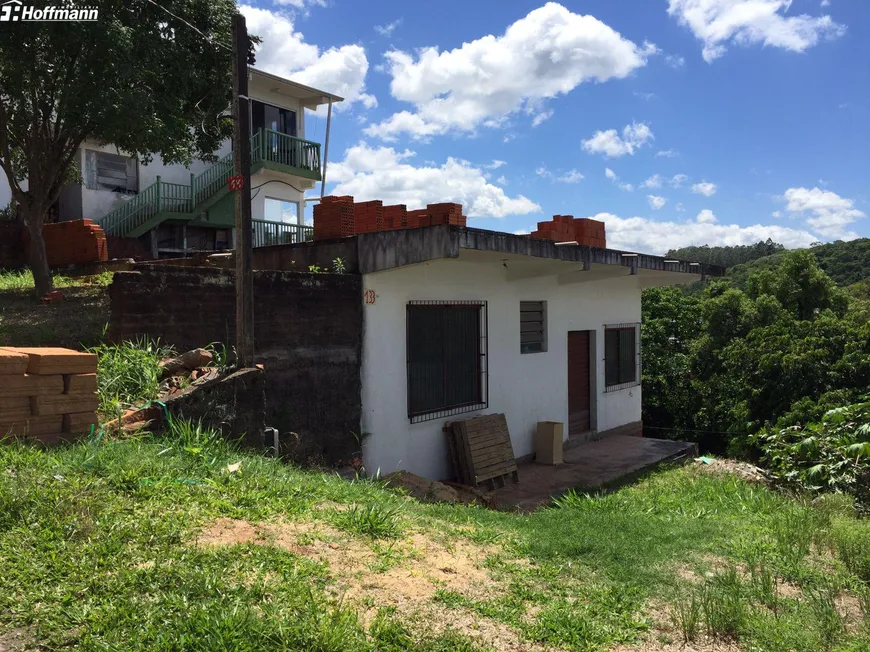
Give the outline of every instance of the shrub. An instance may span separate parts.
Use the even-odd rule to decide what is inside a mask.
[[[817,422],[781,429],[764,429],[754,438],[764,453],[764,459],[772,474],[781,482],[804,490],[838,492],[850,494],[866,507],[870,501],[870,402],[863,402],[830,410]]]

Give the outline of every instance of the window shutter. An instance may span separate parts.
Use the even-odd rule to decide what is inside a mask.
[[[605,386],[611,386],[619,383],[619,331],[615,330],[605,330]]]
[[[546,304],[542,301],[522,301],[520,305],[520,331],[521,353],[534,353],[546,351]]]

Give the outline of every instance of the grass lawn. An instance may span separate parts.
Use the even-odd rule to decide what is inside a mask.
[[[0,346],[59,346],[77,349],[98,344],[101,340],[108,318],[109,305],[107,287],[111,281],[112,273],[82,278],[71,278],[58,275],[54,277],[55,287],[63,291],[64,299],[46,304],[41,303],[34,294],[32,274],[28,271],[22,272],[0,271]]]
[[[48,649],[139,650],[677,650],[689,639],[688,649],[799,650],[870,650],[870,528],[835,497],[812,507],[729,475],[715,475],[696,467],[665,470],[610,495],[591,497],[569,495],[551,507],[531,514],[498,513],[474,507],[421,504],[372,481],[347,481],[331,474],[300,470],[270,458],[242,453],[206,431],[179,427],[167,436],[84,442],[47,452],[12,443],[0,446],[0,630],[0,647],[14,635]]]

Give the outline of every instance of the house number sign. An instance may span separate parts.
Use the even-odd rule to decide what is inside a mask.
[[[244,186],[244,177],[240,175],[241,176],[230,176],[228,179],[228,184],[229,190],[234,191],[241,190]]]
[[[372,305],[376,303],[377,296],[375,290],[364,290],[364,296],[365,304]]]

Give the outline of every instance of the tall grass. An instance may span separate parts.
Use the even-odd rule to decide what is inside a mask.
[[[140,339],[117,344],[102,344],[90,350],[99,356],[98,363],[98,389],[100,400],[100,411],[106,415],[114,414],[123,409],[156,398],[158,394],[160,372],[159,363],[161,359],[172,354],[171,348],[162,346],[157,342],[146,339]]]

